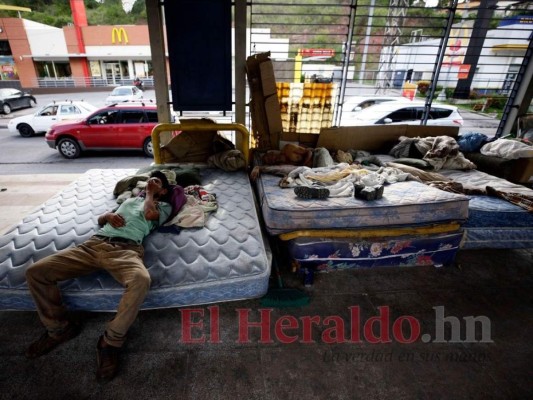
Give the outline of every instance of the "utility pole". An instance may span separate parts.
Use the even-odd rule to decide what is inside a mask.
[[[457,85],[454,92],[453,97],[460,99],[468,99],[470,95],[471,86],[476,70],[478,62],[483,46],[498,0],[481,0],[478,10],[477,17],[474,23],[472,33],[464,59],[463,63],[470,66],[468,76],[464,79],[458,79]]]

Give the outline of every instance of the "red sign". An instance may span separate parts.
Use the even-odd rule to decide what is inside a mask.
[[[335,55],[335,50],[333,49],[302,49],[301,48],[300,53],[303,57],[322,57],[327,58],[334,57]]]
[[[471,66],[468,64],[461,64],[459,67],[457,78],[460,79],[467,79],[469,74],[470,68]]]

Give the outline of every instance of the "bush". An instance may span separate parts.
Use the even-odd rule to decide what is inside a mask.
[[[430,82],[428,81],[418,81],[417,84],[417,92],[424,96],[425,96],[430,86]]]
[[[495,96],[493,97],[489,97],[487,98],[488,104],[489,107],[503,110],[507,101],[507,98],[502,96]]]

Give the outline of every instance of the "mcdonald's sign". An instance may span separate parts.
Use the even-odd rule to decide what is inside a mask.
[[[128,43],[128,36],[124,28],[122,27],[119,28],[115,27],[112,30],[112,43],[115,44],[116,42],[126,44]]]

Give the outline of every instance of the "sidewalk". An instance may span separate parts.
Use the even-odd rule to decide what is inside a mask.
[[[95,381],[95,344],[112,313],[76,312],[71,315],[83,323],[82,334],[42,358],[27,360],[24,355],[25,348],[42,333],[36,312],[0,311],[0,399],[176,399],[254,399],[263,400],[318,399],[526,399],[533,393],[531,370],[533,355],[533,250],[511,250],[459,251],[456,267],[436,268],[431,266],[404,268],[356,269],[317,274],[314,286],[308,290],[310,301],[308,306],[267,309],[256,299],[194,307],[142,311],[130,331],[128,342],[123,350],[119,375],[107,385]],[[0,193],[0,220],[4,231],[79,175],[74,174],[0,176],[0,187],[8,189]],[[305,290],[299,278],[292,274],[286,261],[278,259],[283,269],[283,279],[286,286]],[[186,309],[193,318],[188,321]]]
[[[6,232],[41,204],[60,191],[66,186],[80,176],[80,174],[37,174],[35,175],[0,175],[0,235]]]

